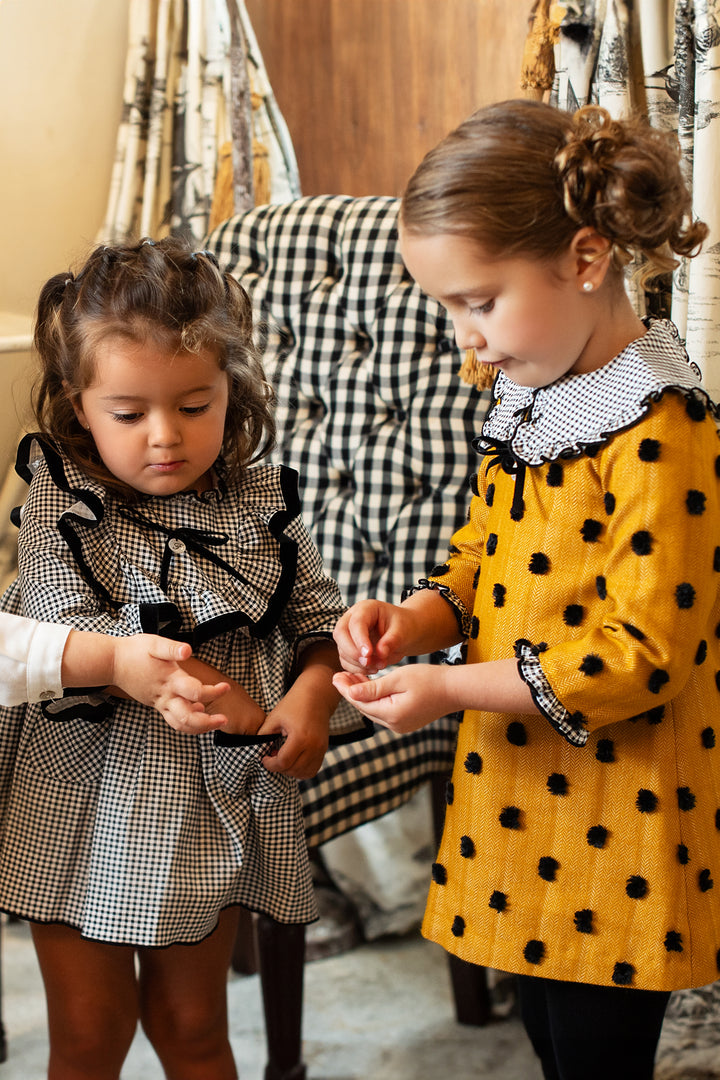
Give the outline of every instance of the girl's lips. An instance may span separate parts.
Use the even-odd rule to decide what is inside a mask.
[[[172,472],[182,467],[184,463],[183,461],[174,461],[170,462],[161,462],[153,463],[149,466],[152,470],[162,472]]]

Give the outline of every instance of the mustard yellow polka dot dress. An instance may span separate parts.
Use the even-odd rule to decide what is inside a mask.
[[[453,606],[467,636],[467,663],[515,656],[542,716],[465,712],[460,732],[442,843],[434,866],[423,933],[469,961],[511,972],[606,985],[668,990],[704,985],[720,977],[720,454],[715,413],[671,323],[659,321],[604,368],[538,389],[518,387],[501,374],[495,385],[496,403],[476,444],[482,456],[467,524],[454,536],[448,561],[419,586],[438,589]]]

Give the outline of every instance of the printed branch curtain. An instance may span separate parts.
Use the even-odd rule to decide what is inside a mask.
[[[212,227],[233,214],[260,203],[286,201],[301,195],[296,159],[286,124],[277,106],[243,0],[130,0],[123,108],[105,218],[96,242],[111,243],[144,236],[159,238],[170,233],[184,235],[199,248]],[[15,576],[17,531],[9,520],[9,511],[23,500],[27,488],[10,466],[0,490],[0,587]]]
[[[131,0],[123,109],[105,219],[97,240],[110,243],[143,236],[158,238],[169,233],[183,235],[200,246],[210,227],[226,217],[263,202],[286,201],[301,194],[296,161],[288,130],[276,104],[243,0]]]
[[[692,260],[685,260],[674,275],[663,305],[687,342],[690,357],[700,366],[708,391],[720,401],[720,206],[717,183],[720,148],[720,0],[567,0],[563,3],[543,2],[535,6],[550,26],[549,34],[555,42],[551,99],[561,107],[571,110],[589,102],[601,104],[618,118],[634,109],[647,115],[654,126],[677,133],[693,195],[693,214],[707,223],[711,231],[702,254]],[[639,313],[644,314],[645,297],[636,297]]]

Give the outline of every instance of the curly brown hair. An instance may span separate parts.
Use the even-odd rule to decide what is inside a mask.
[[[540,260],[553,258],[567,249],[578,229],[589,225],[611,243],[615,269],[620,269],[637,253],[644,261],[643,280],[675,268],[678,256],[693,256],[709,232],[705,224],[691,219],[691,195],[684,180],[677,138],[653,128],[640,117],[614,121],[606,110],[597,106],[584,106],[573,115],[541,102],[521,99],[495,103],[476,112],[426,155],[409,181],[401,203],[400,220],[405,229],[413,233],[465,232],[491,254],[509,257],[521,255]]]
[[[38,303],[34,342],[41,364],[41,373],[33,391],[33,406],[40,431],[54,438],[83,471],[131,499],[137,494],[108,471],[97,452],[92,436],[79,423],[72,405],[92,383],[97,345],[111,337],[120,337],[136,343],[152,342],[182,352],[196,353],[207,349],[216,354],[219,366],[228,376],[229,391],[222,454],[229,478],[239,476],[248,465],[268,455],[275,443],[275,428],[272,414],[273,392],[265,377],[260,358],[253,342],[252,307],[246,292],[231,275],[222,272],[211,252],[195,252],[181,239],[169,238],[157,241],[144,240],[136,244],[97,247],[76,276],[68,272],[55,275],[43,286]]]

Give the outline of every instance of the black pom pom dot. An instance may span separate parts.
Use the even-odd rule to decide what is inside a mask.
[[[631,624],[627,623],[622,623],[623,626],[627,633],[634,638],[639,641],[645,640],[645,634],[638,628]]]
[[[496,533],[489,533],[486,543],[486,554],[490,556],[494,555],[497,549],[498,537]]]
[[[609,516],[613,514],[616,507],[616,499],[613,493],[606,492],[603,499],[606,512]]]
[[[496,608],[500,608],[504,606],[506,593],[506,588],[501,584],[497,583],[493,585],[493,603]]]
[[[660,444],[658,440],[646,438],[641,441],[638,450],[638,455],[641,461],[648,462],[654,462],[658,460],[660,455]]]
[[[649,710],[646,715],[648,724],[653,725],[657,725],[663,720],[666,709],[664,705],[657,706]]]
[[[580,532],[583,540],[587,543],[593,543],[597,542],[602,532],[602,523],[593,519],[586,519],[583,523]]]
[[[595,755],[597,760],[602,763],[613,763],[615,760],[613,739],[599,739],[598,742]]]
[[[704,869],[699,872],[698,879],[699,890],[704,893],[710,890],[714,887],[714,882],[711,876],[711,871],[708,869]]]
[[[707,641],[703,639],[699,644],[695,657],[695,664],[700,665],[704,663],[707,657],[708,646],[707,645]]]
[[[655,669],[648,680],[648,689],[653,693],[657,694],[669,680],[669,676],[668,672],[662,669]]]
[[[566,625],[570,627],[579,626],[582,622],[584,615],[584,609],[582,605],[576,604],[571,604],[566,607],[563,613],[563,620]]]
[[[657,808],[659,799],[656,794],[647,789],[639,789],[636,800],[636,806],[639,812],[644,813],[653,813]]]
[[[711,727],[706,727],[701,733],[701,741],[703,748],[710,749],[714,748],[716,744],[716,739],[714,729]]]
[[[476,751],[472,751],[467,754],[464,764],[464,767],[467,772],[473,775],[478,775],[481,773],[483,764],[482,758]]]
[[[492,507],[494,501],[495,491],[495,484],[491,482],[486,489],[485,500],[487,507]]]
[[[508,902],[506,894],[500,891],[495,890],[491,895],[488,906],[498,912],[502,912],[506,910]]]
[[[676,587],[675,594],[676,603],[679,609],[683,610],[690,609],[694,603],[696,594],[693,586],[688,583],[681,583]]]
[[[679,787],[677,790],[678,806],[681,811],[689,811],[695,808],[696,802],[696,798],[689,787]]]
[[[443,564],[439,564],[433,567],[429,575],[431,577],[441,577],[447,574],[450,570],[449,564],[445,563]]]
[[[454,785],[452,781],[447,781],[445,788],[445,797],[446,805],[451,806],[454,801]]]
[[[447,872],[446,867],[442,864],[434,862],[431,868],[431,873],[432,879],[436,884],[444,886],[447,882]]]
[[[524,746],[527,742],[527,731],[524,724],[519,721],[513,721],[508,726],[506,732],[507,741],[511,744],[517,746]]]
[[[471,621],[470,627],[470,631],[469,635],[471,640],[475,640],[479,637],[480,624],[479,620],[477,616],[473,615]]]
[[[526,945],[523,952],[524,957],[527,962],[535,965],[540,963],[544,957],[545,953],[545,946],[543,942],[536,940],[529,940]]]
[[[557,773],[553,773],[548,777],[547,784],[547,788],[552,795],[561,796],[567,795],[569,786],[568,780],[563,774]]]
[[[462,937],[465,930],[465,920],[460,916],[456,914],[451,927],[451,933],[456,937]]]
[[[575,926],[578,932],[588,934],[593,933],[593,912],[589,909],[583,909],[575,912],[574,919]]]
[[[652,550],[652,537],[650,533],[645,530],[635,532],[631,538],[631,547],[633,552],[639,556],[646,556],[650,554]]]
[[[715,826],[718,831],[720,831],[720,809],[718,809],[715,813]]]
[[[694,421],[701,422],[705,419],[706,413],[706,407],[704,402],[697,397],[693,396],[686,399],[686,411],[688,416]]]
[[[550,566],[550,560],[543,552],[535,552],[531,556],[528,568],[531,574],[538,575],[543,575],[549,572]]]
[[[619,962],[615,964],[612,976],[612,982],[619,986],[630,986],[633,982],[635,971],[633,965],[623,962]]]
[[[609,834],[607,829],[601,825],[596,825],[589,828],[586,836],[588,844],[594,848],[601,849],[605,846],[606,841]]]
[[[479,496],[479,488],[478,477],[477,473],[472,473],[469,479],[469,484],[471,492],[475,497]]]
[[[720,571],[720,547],[716,547],[714,551],[713,560],[713,568],[715,572]]]
[[[503,808],[499,816],[499,821],[502,827],[514,830],[519,830],[521,826],[520,821],[521,810],[518,807],[511,806]]]
[[[626,894],[632,899],[641,899],[645,897],[650,889],[647,880],[639,875],[633,875],[627,880],[626,887]]]
[[[548,882],[553,882],[555,878],[560,865],[557,860],[550,856],[545,856],[540,858],[538,865],[538,874],[540,878]]]
[[[546,480],[547,485],[551,487],[558,487],[562,486],[563,480],[563,470],[561,464],[554,462],[549,465]]]
[[[469,836],[463,835],[460,840],[460,853],[463,858],[474,858],[476,850],[474,842]]]
[[[664,941],[664,946],[667,952],[683,952],[682,935],[679,931],[669,930],[666,934]]]
[[[689,849],[685,844],[680,843],[677,847],[677,860],[682,865],[686,865],[690,862]]]
[[[596,588],[598,596],[601,600],[605,600],[607,596],[607,592],[606,579],[604,576],[600,575],[596,577]]]
[[[689,514],[693,516],[699,516],[704,513],[706,506],[706,497],[703,492],[696,490],[691,490],[687,492],[686,502],[686,506]]]
[[[586,676],[594,676],[603,670],[604,664],[602,658],[595,654],[587,654],[577,669]]]
[[[480,564],[475,571],[473,577],[473,584],[472,586],[475,591],[477,589],[480,578],[481,570]]]

